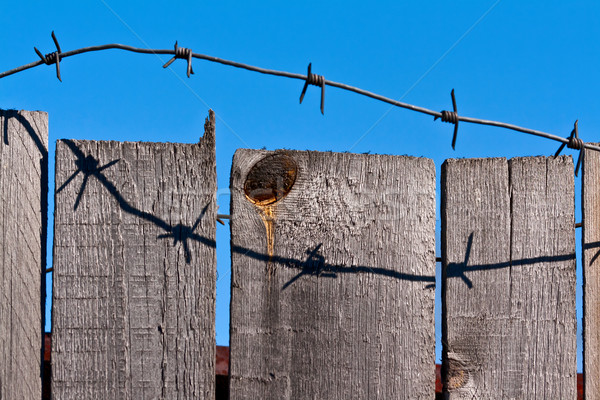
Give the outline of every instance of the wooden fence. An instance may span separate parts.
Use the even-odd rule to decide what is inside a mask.
[[[434,162],[423,158],[292,151],[238,150],[231,171],[231,246],[230,399],[435,399],[435,325],[434,321],[436,185]],[[52,390],[54,399],[211,399],[215,392],[216,178],[214,116],[211,112],[199,144],[135,143],[59,140],[56,150],[53,287]],[[577,398],[574,187],[572,159],[564,157],[544,157],[447,160],[441,168],[443,384],[448,399],[573,399]],[[0,112],[3,128],[0,186],[3,230],[0,310],[0,399],[41,398],[42,322],[47,172],[47,117],[44,113]],[[598,262],[600,193],[600,157],[590,150],[585,156],[583,181],[586,399],[598,399],[600,351]]]
[[[1,203],[0,222],[2,238],[0,246],[0,399],[38,399],[41,395],[41,366],[43,342],[42,332],[44,328],[43,317],[45,273],[48,172],[47,142],[48,138],[48,118],[45,112],[6,111],[0,110],[0,126],[2,130],[0,141],[0,193]]]

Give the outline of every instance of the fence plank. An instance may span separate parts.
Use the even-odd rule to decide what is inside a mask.
[[[435,208],[435,169],[431,160],[406,157],[289,151],[277,152],[238,150],[234,157],[231,182],[232,278],[230,354],[230,399],[433,399],[435,378],[434,360]],[[265,205],[274,198],[279,199],[275,204]],[[289,195],[281,198],[290,185]],[[263,205],[252,204],[250,198]]]
[[[595,400],[600,398],[600,354],[600,261],[598,257],[600,253],[600,155],[594,151],[587,151],[583,160],[582,193],[583,239],[583,295],[584,301],[583,334],[584,384],[584,394],[586,400]]]
[[[48,169],[47,159],[48,119],[47,113],[9,110],[0,110],[0,125],[2,132],[0,143],[0,192],[2,207],[0,222],[2,237],[0,248],[0,399],[39,399],[41,395],[41,373],[43,317],[42,311],[45,276]]]
[[[442,201],[443,301],[444,383],[450,399],[476,398],[539,399],[555,398],[572,399],[576,397],[575,263],[573,166],[570,157],[548,158],[534,157],[513,159],[509,162],[503,159],[447,160],[442,167]]]
[[[216,187],[214,116],[212,112],[205,125],[205,135],[198,144],[132,143],[62,140],[57,143],[53,311],[53,397],[61,399],[182,399],[214,397],[215,364],[215,340],[214,336],[216,259],[215,253]]]

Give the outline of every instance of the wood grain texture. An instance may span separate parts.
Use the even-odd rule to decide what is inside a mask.
[[[435,379],[434,359],[435,207],[435,169],[431,160],[407,157],[290,151],[276,152],[290,156],[297,165],[297,176],[289,194],[270,206],[258,206],[250,202],[244,191],[245,181],[252,166],[273,152],[238,149],[234,157],[231,180],[232,282],[230,342],[230,399],[433,399]]]
[[[215,364],[215,296],[216,258],[215,254],[216,186],[214,116],[212,112],[205,125],[205,133],[199,144],[133,143],[62,140],[56,144],[56,192],[53,296],[52,387],[54,399],[208,399],[214,397]]]
[[[0,110],[0,127],[2,131],[0,142],[0,189],[1,203],[0,222],[2,241],[0,247],[0,399],[39,399],[41,395],[41,357],[43,321],[42,309],[45,262],[47,201],[47,167],[48,114],[44,112],[34,112],[7,110]]]
[[[595,400],[600,398],[600,347],[600,252],[600,155],[594,151],[587,151],[583,160],[582,193],[583,241],[583,296],[584,300],[583,323],[583,348],[584,370],[584,395],[586,400]]]
[[[442,166],[442,180],[443,324],[443,344],[444,384],[449,399],[576,399],[575,249],[574,230],[574,195],[573,166],[570,157],[547,158],[532,157],[509,160],[489,159],[448,160]]]

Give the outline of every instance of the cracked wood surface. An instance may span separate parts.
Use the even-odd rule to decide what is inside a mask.
[[[52,383],[53,397],[59,399],[207,399],[215,396],[215,296],[216,258],[215,254],[216,186],[214,116],[212,112],[205,125],[205,133],[198,144],[142,143],[61,140],[57,143],[56,162],[55,229],[53,297]]]
[[[442,235],[443,271],[442,306],[444,385],[450,399],[576,399],[575,239],[573,167],[571,157],[554,158],[478,159],[447,160],[442,167]]]
[[[432,160],[410,157],[291,151],[238,150],[234,156],[231,179],[232,295],[231,299],[230,358],[231,399],[332,399],[433,399],[435,386],[434,321],[435,247],[435,169]],[[254,165],[267,170],[250,173]]]

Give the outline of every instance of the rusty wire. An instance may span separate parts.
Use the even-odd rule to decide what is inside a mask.
[[[360,88],[329,80],[320,75],[312,74],[311,69],[311,64],[309,64],[307,75],[263,68],[207,55],[194,53],[190,49],[178,47],[177,42],[174,49],[147,49],[118,44],[110,44],[86,47],[70,51],[62,52],[55,35],[52,31],[52,38],[57,48],[56,52],[43,55],[38,49],[34,48],[40,60],[0,73],[0,79],[44,64],[50,65],[55,64],[58,79],[62,81],[60,74],[60,61],[69,57],[85,53],[106,50],[115,49],[144,54],[167,55],[174,56],[165,64],[165,68],[179,58],[187,60],[187,77],[193,74],[191,63],[192,58],[204,60],[264,74],[301,80],[305,82],[300,99],[302,101],[308,85],[313,85],[321,87],[321,112],[324,113],[324,100],[325,86],[330,86],[352,92],[402,108],[429,115],[444,122],[453,123],[454,127],[452,142],[453,150],[455,146],[459,122],[463,122],[498,127],[537,136],[556,141],[562,144],[557,154],[561,151],[564,146],[581,151],[577,164],[576,175],[585,149],[600,151],[600,147],[583,141],[579,139],[576,125],[570,136],[566,138],[552,134],[507,123],[458,115],[454,90],[451,92],[453,111],[436,111],[395,100]]]

